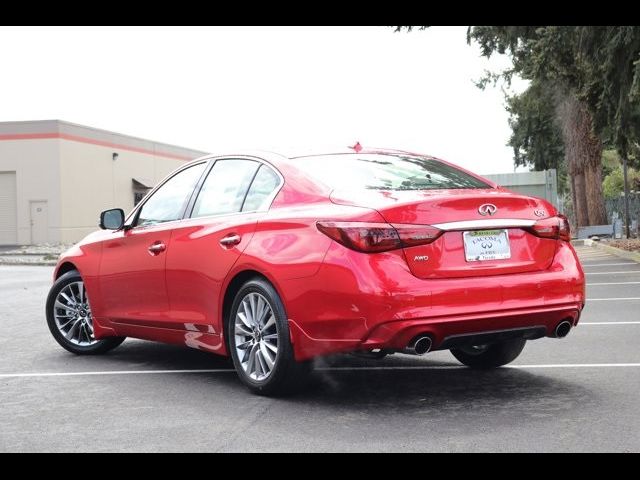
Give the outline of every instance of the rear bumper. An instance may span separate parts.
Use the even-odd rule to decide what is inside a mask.
[[[409,272],[401,252],[367,255],[352,252],[338,245],[332,246],[316,276],[282,284],[296,358],[302,360],[334,353],[378,348],[400,350],[418,335],[429,334],[433,339],[433,350],[451,348],[453,337],[537,326],[536,334],[530,334],[531,338],[552,335],[558,323],[566,319],[576,326],[585,301],[584,276],[575,252],[569,244],[562,242],[549,270],[527,273],[469,278],[423,280],[415,277]]]

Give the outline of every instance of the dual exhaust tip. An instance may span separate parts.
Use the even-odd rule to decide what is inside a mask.
[[[422,335],[414,338],[403,350],[404,353],[414,355],[420,356],[424,355],[430,351],[432,347],[432,340],[430,336],[426,335]],[[562,320],[556,327],[554,331],[554,336],[557,338],[563,338],[568,335],[572,327],[572,322],[569,320]]]
[[[424,355],[430,351],[432,347],[432,342],[431,337],[426,335],[422,335],[414,338],[404,349],[403,352],[408,354],[420,356]]]

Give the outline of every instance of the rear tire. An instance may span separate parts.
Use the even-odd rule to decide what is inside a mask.
[[[57,279],[49,291],[46,304],[46,316],[49,329],[55,340],[68,351],[78,355],[96,355],[106,353],[121,344],[127,337],[109,337],[97,339],[93,336],[93,321],[88,296],[80,273],[74,270],[64,274]]]
[[[227,323],[227,332],[230,353],[237,373],[241,381],[254,393],[267,396],[281,396],[297,392],[306,386],[311,374],[311,362],[297,362],[294,357],[293,347],[290,340],[288,320],[283,303],[274,287],[264,279],[256,278],[245,283],[236,294]]]
[[[526,343],[526,339],[513,339],[503,341],[488,345],[464,347],[450,350],[454,357],[462,363],[467,366],[478,369],[489,369],[499,367],[509,363],[516,359],[522,351]]]

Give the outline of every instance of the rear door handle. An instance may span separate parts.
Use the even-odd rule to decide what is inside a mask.
[[[163,242],[159,241],[152,243],[148,248],[148,252],[153,256],[155,256],[166,250],[166,246]]]
[[[229,248],[231,247],[239,244],[241,240],[241,236],[237,234],[230,234],[226,236],[219,240],[219,243],[223,246]]]

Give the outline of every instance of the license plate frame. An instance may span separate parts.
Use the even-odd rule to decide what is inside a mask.
[[[482,261],[505,260],[511,258],[511,252],[509,238],[509,233],[507,229],[493,229],[489,230],[476,230],[463,232],[463,243],[465,254],[465,261],[470,262]]]

